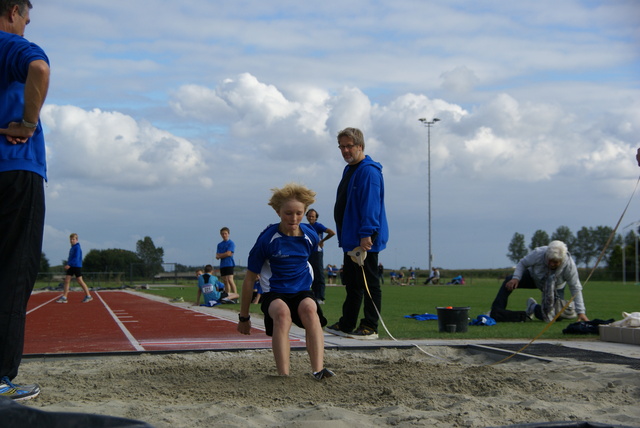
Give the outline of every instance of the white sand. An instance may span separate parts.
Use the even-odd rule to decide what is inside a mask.
[[[64,358],[28,359],[23,362],[17,382],[42,384],[42,395],[26,405],[49,411],[84,412],[138,419],[157,427],[200,427],[213,426],[236,427],[350,427],[395,426],[482,427],[553,421],[584,421],[634,426],[640,426],[640,372],[626,366],[578,362],[572,359],[556,359],[550,363],[535,361],[513,361],[491,366],[492,360],[482,355],[472,355],[461,349],[438,346],[428,348],[429,352],[446,360],[429,357],[416,349],[364,351],[327,351],[326,366],[336,372],[337,376],[318,383],[310,375],[306,352],[294,352],[292,358],[292,376],[277,378],[271,351],[217,352],[89,358]]]

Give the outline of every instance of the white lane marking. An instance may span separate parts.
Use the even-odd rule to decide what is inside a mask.
[[[57,299],[62,296],[56,296],[58,297],[53,297],[53,298],[37,306],[26,312],[27,315],[44,306],[57,300]]]
[[[139,343],[124,325],[118,318],[118,316],[111,309],[102,298],[98,292],[95,292],[96,295],[101,301],[109,313],[125,335],[133,347],[138,351],[145,351],[145,348],[140,345]]]

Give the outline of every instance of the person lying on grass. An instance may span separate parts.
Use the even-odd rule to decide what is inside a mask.
[[[308,260],[312,252],[317,250],[319,238],[312,226],[301,222],[307,209],[315,200],[315,192],[299,184],[289,183],[281,189],[275,188],[268,204],[273,207],[280,219],[279,223],[268,226],[259,236],[249,255],[248,268],[243,284],[239,317],[238,332],[249,336],[251,328],[249,311],[253,292],[254,283],[259,274],[262,290],[261,309],[264,314],[266,334],[272,337],[272,347],[278,375],[288,376],[290,371],[290,348],[289,333],[293,323],[305,330],[306,335],[305,339],[313,376],[318,380],[334,376],[333,372],[324,367],[324,337],[323,326],[327,323],[311,289],[313,279],[312,268]]]

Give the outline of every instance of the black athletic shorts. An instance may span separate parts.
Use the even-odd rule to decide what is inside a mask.
[[[220,269],[220,273],[221,277],[232,275],[234,274],[234,267],[232,266],[228,267],[221,267]]]
[[[273,300],[279,299],[286,303],[290,310],[293,323],[300,328],[304,328],[299,316],[297,309],[302,300],[306,298],[310,298],[315,301],[315,297],[312,291],[308,290],[293,294],[288,294],[272,292],[265,293],[261,297],[261,309],[264,315],[264,321],[266,333],[269,337],[273,335],[273,320],[268,313],[269,306]],[[317,311],[322,327],[323,327],[327,324],[327,320],[323,315],[320,305],[316,303]]]
[[[67,270],[66,271],[66,275],[69,276],[82,277],[82,268],[80,267],[71,267]]]

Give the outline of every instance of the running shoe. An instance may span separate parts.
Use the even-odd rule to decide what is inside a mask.
[[[326,332],[330,333],[334,335],[345,337],[349,337],[348,336],[350,332],[346,332],[341,329],[339,323],[337,322],[333,324],[333,325],[325,327]]]
[[[534,298],[530,298],[527,300],[527,304],[526,313],[529,318],[533,318],[532,317],[534,314],[537,303],[535,299]]]
[[[317,372],[313,373],[312,374],[316,380],[320,381],[321,380],[327,378],[334,377],[335,373],[325,368],[323,368],[323,369]]]
[[[16,401],[28,400],[34,398],[38,396],[40,392],[40,388],[38,384],[27,385],[23,386],[12,383],[9,378],[5,376],[0,381],[0,397],[4,397],[12,399]]]
[[[366,326],[360,325],[357,330],[347,335],[347,337],[355,339],[370,340],[374,340],[379,338],[378,333],[374,330]]]
[[[92,296],[88,295],[82,300],[82,303],[86,303],[91,301],[93,300]]]
[[[66,297],[62,296],[60,298],[56,300],[56,303],[68,303],[68,301]]]

